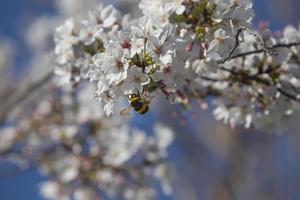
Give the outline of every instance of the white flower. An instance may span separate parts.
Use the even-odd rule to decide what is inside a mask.
[[[121,15],[119,11],[115,9],[112,5],[109,5],[105,7],[102,6],[104,5],[101,5],[94,11],[95,12],[90,14],[90,20],[95,22],[98,24],[102,24],[103,27],[106,28],[110,27],[117,23],[121,18]]]
[[[92,8],[98,5],[99,5],[99,1],[95,0],[88,0],[90,1],[82,0],[55,0],[55,8],[59,14],[60,14],[63,16],[68,17],[76,15],[81,15],[85,14]]]
[[[174,134],[172,130],[168,127],[165,126],[161,124],[156,124],[154,127],[154,131],[156,135],[156,139],[158,148],[162,150],[163,151],[173,142],[174,138]]]
[[[134,131],[131,135],[129,132],[128,128],[124,126],[124,127],[113,129],[112,130],[109,137],[109,140],[107,140],[107,152],[103,159],[105,164],[109,164],[115,166],[119,166],[123,164],[129,160],[139,149],[144,143],[145,137],[144,138],[144,133],[139,131]]]
[[[217,6],[216,10],[214,14],[214,19],[218,22],[222,21],[223,19],[228,20],[228,19],[233,21],[238,24],[241,23],[241,24],[245,24],[250,23],[254,16],[254,12],[252,8],[252,1],[250,0],[229,0],[231,1],[223,0],[212,0],[212,4],[213,3]]]
[[[155,194],[155,193],[152,188],[141,187],[135,190],[129,189],[131,188],[126,188],[124,192],[124,195],[125,199],[130,200],[152,200],[154,198]]]
[[[222,120],[225,124],[229,124],[228,123],[234,126],[241,117],[241,112],[239,108],[237,107],[228,108],[223,105],[219,105],[213,112],[214,115],[217,120]]]
[[[17,134],[16,130],[12,127],[6,127],[8,128],[0,129],[0,152],[2,152],[9,149],[14,143],[14,141],[16,138]]]
[[[283,32],[283,34],[284,38],[288,41],[286,42],[299,42],[300,40],[300,34],[298,30],[294,27],[290,25],[288,26],[286,26]]]
[[[235,40],[233,37],[227,36],[225,30],[221,29],[219,29],[215,31],[214,36],[215,39],[213,40],[209,46],[208,51],[208,56],[216,60],[220,60],[220,59],[224,58],[229,55],[235,44]]]
[[[143,88],[143,85],[147,84],[150,81],[148,76],[144,73],[143,74],[142,69],[134,66],[132,66],[128,71],[127,77],[125,81],[122,86],[122,87],[124,90],[124,94],[132,94],[137,92],[135,91],[137,91],[141,92]]]
[[[152,22],[159,26],[163,26],[161,27],[168,25],[169,21],[170,11],[169,7],[166,7],[165,2],[166,1],[160,0],[142,0],[139,5],[139,7],[143,12],[144,14],[150,18]]]
[[[87,46],[93,43],[96,39],[100,39],[100,40],[104,37],[106,30],[106,29],[110,28],[112,30],[110,30],[105,34],[111,34],[118,29],[121,19],[121,15],[119,11],[117,10],[111,5],[104,7],[102,4],[99,6],[94,10],[90,12],[89,13],[89,17],[88,19],[83,21],[83,27],[80,32],[79,36],[80,40],[84,42]]]
[[[90,188],[87,187],[83,188],[79,188],[74,191],[74,200],[93,200],[97,198],[94,191]]]
[[[78,169],[73,167],[68,167],[68,169],[67,167],[62,175],[61,179],[62,181],[67,183],[73,180],[77,177],[78,173]]]
[[[218,66],[215,60],[210,59],[212,58],[208,58],[205,60],[200,60],[198,59],[193,62],[191,67],[195,72],[196,73],[200,75],[205,75],[206,73],[215,72],[217,71]]]
[[[126,78],[127,77],[127,73],[128,65],[126,62],[126,55],[123,49],[116,49],[110,53],[106,53],[96,54],[93,58],[93,60],[94,64],[102,70],[106,76],[106,78],[109,82],[110,84],[114,84],[116,85]]]
[[[169,11],[173,11],[177,14],[179,15],[183,13],[185,11],[185,7],[186,6],[182,5],[182,0],[167,0],[165,4],[165,10]]]
[[[161,164],[156,167],[154,172],[154,176],[160,180],[163,190],[164,193],[168,195],[172,194],[173,190],[171,185],[173,176],[174,175],[172,171],[171,172],[171,167],[165,164]]]
[[[66,200],[70,200],[70,196],[69,198],[68,195],[61,193],[60,187],[59,183],[52,181],[49,181],[42,183],[40,187],[40,191],[43,197],[47,198],[45,199]]]
[[[144,38],[132,38],[131,43],[131,56],[135,56],[133,55],[138,54],[143,53],[141,52],[145,49],[144,48],[145,43]]]
[[[79,173],[79,162],[75,157],[70,155],[69,157],[63,158],[59,161],[61,162],[59,164],[58,162],[56,166],[59,171],[60,169],[60,180],[65,183],[68,183],[75,179],[76,179]]]
[[[75,56],[73,52],[73,45],[77,45],[79,41],[78,37],[76,35],[75,21],[72,18],[67,20],[66,21],[61,27],[56,28],[55,32],[54,41],[56,42],[55,53],[58,57],[57,58],[57,62],[60,64],[65,64],[75,59]]]

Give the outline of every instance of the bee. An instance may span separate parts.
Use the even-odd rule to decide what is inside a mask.
[[[143,97],[138,93],[134,94],[132,94],[128,95],[128,100],[130,104],[131,105],[127,108],[123,109],[120,113],[122,115],[128,115],[132,109],[132,108],[138,113],[142,115],[146,113],[149,110],[150,98],[154,98],[149,96],[147,97]]]

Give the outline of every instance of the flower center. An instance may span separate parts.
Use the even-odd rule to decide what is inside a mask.
[[[124,69],[124,64],[120,61],[116,61],[116,66],[119,72],[120,71]]]
[[[167,66],[163,68],[163,73],[166,74],[170,73],[171,71],[171,67],[172,69],[171,65],[167,65]]]
[[[131,44],[127,41],[124,41],[121,45],[122,48],[125,49],[130,49],[131,48]]]

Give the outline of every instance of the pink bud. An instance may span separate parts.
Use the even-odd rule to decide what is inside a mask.
[[[265,30],[263,29],[268,29],[270,27],[270,23],[267,21],[263,21],[259,22],[259,23],[258,27],[260,31]]]
[[[273,32],[275,33],[273,34],[275,38],[282,38],[283,37],[283,33],[280,31],[275,31],[277,32]]]

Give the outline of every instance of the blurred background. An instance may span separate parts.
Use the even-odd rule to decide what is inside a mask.
[[[171,148],[170,159],[177,171],[174,186],[174,195],[170,197],[158,196],[158,199],[198,200],[203,199],[246,200],[250,199],[265,200],[277,200],[285,199],[296,200],[300,199],[300,133],[299,135],[300,125],[297,120],[291,122],[289,128],[280,134],[274,133],[265,133],[250,129],[249,130],[239,129],[231,130],[220,122],[216,122],[209,111],[197,110],[193,112],[180,110],[174,106],[166,105],[162,102],[145,117],[134,116],[131,124],[149,131],[153,121],[161,121],[173,127],[176,132],[176,141]],[[78,7],[63,0],[2,0],[0,8],[0,62],[6,61],[10,72],[1,78],[0,90],[16,87],[21,82],[26,79],[32,79],[50,69],[43,69],[41,65],[49,66],[52,56],[45,57],[45,52],[50,51],[53,46],[51,31],[67,17],[79,12],[83,13],[91,7],[95,1],[86,0],[85,7]],[[257,26],[262,21],[269,21],[272,31],[280,31],[287,24],[298,26],[300,17],[298,9],[300,5],[300,0],[254,0],[254,8],[256,15],[253,26]],[[31,168],[21,173],[0,175],[0,200],[21,200],[25,199],[42,200],[39,194],[39,183],[47,178],[40,175],[36,168]],[[124,12],[136,12],[137,4],[134,0],[122,1],[106,1],[113,4]],[[6,98],[4,93],[0,98]]]

